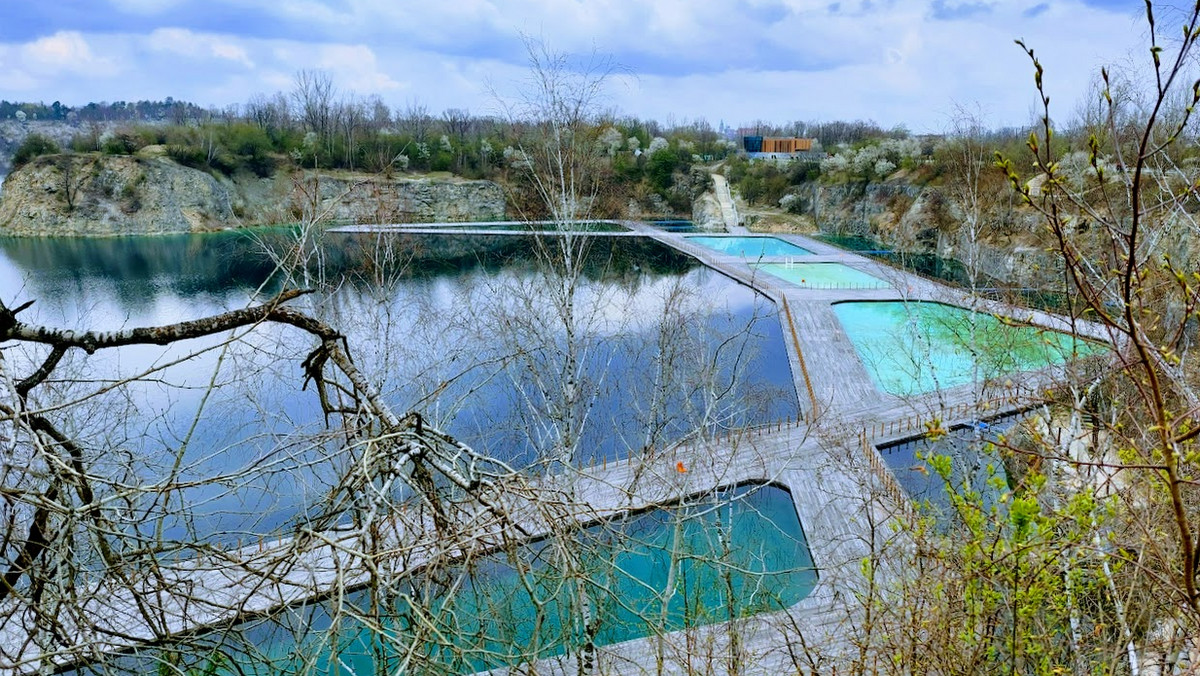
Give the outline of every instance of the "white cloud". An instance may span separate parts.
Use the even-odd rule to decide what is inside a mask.
[[[172,25],[141,34],[60,32],[21,44],[0,45],[0,87],[26,96],[75,104],[98,100],[175,97],[218,106],[245,101],[252,95],[290,89],[293,73],[304,68],[328,69],[340,91],[380,95],[393,106],[417,100],[436,112],[451,106],[486,113],[496,109],[488,84],[505,93],[525,74],[520,32],[547,39],[552,50],[607,54],[640,73],[638,79],[619,77],[608,92],[623,113],[661,119],[703,118],[735,124],[756,119],[873,119],[887,126],[903,123],[915,130],[939,130],[955,103],[979,102],[994,124],[1023,124],[1034,99],[1030,64],[1011,40],[1023,36],[1042,59],[1057,110],[1068,115],[1099,63],[1120,61],[1145,39],[1137,17],[1085,5],[1079,0],[1054,0],[1033,19],[1023,15],[1040,0],[993,2],[990,11],[933,19],[930,0],[876,1],[867,10],[859,0],[843,0],[836,11],[829,0],[668,0],[564,2],[560,0],[469,0],[446,2],[363,0],[315,1],[229,0],[243,10],[269,13],[272,38],[202,31],[176,12]],[[130,11],[155,9],[151,0],[113,0]]]
[[[63,72],[102,74],[111,72],[113,66],[109,60],[95,55],[88,41],[81,33],[74,31],[62,31],[49,36],[40,38],[21,47],[18,58],[21,65],[35,74],[50,75]]]
[[[186,29],[176,28],[163,28],[153,31],[146,39],[146,45],[151,50],[171,53],[192,58],[215,58],[238,63],[247,68],[253,68],[255,64],[249,57],[245,48],[228,38],[207,34],[196,33]]]
[[[30,98],[38,98],[48,83],[71,77],[85,76],[103,79],[120,71],[114,60],[108,57],[99,57],[89,41],[83,34],[73,31],[61,31],[24,44],[6,45],[0,44],[0,88],[34,94]]]
[[[318,55],[315,65],[330,72],[339,88],[351,90],[361,95],[377,94],[386,94],[401,87],[400,83],[393,79],[391,75],[381,69],[373,50],[363,45],[335,45],[322,45],[317,51]]]

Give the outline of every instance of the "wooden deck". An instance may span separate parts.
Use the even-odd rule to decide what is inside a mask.
[[[566,489],[588,507],[584,519],[665,502],[683,495],[750,480],[778,482],[790,489],[820,576],[813,594],[786,612],[761,614],[737,621],[735,632],[722,625],[608,646],[598,651],[599,667],[621,673],[650,673],[661,645],[670,645],[667,673],[684,673],[687,656],[680,647],[698,641],[719,653],[737,633],[755,674],[794,672],[784,647],[801,627],[806,642],[837,648],[859,617],[854,593],[865,585],[861,563],[891,532],[870,526],[906,512],[893,480],[874,454],[875,443],[917,435],[926,419],[973,418],[982,399],[989,399],[989,416],[1020,407],[1056,374],[1049,372],[1019,379],[1023,386],[986,390],[970,385],[903,399],[879,391],[841,327],[831,305],[844,300],[934,300],[963,304],[968,297],[955,290],[801,236],[778,236],[813,252],[805,262],[839,262],[880,277],[891,285],[884,289],[806,289],[754,270],[752,262],[785,262],[786,256],[749,261],[720,253],[639,222],[623,222],[629,233],[588,233],[603,236],[648,236],[696,258],[702,263],[761,292],[791,311],[779,313],[803,421],[789,421],[661,450],[649,460],[642,456],[545,478],[546,487]],[[251,565],[234,566],[217,558],[187,562],[163,573],[189,582],[188,598],[161,599],[163,624],[153,630],[146,626],[129,595],[113,595],[88,610],[127,637],[102,645],[107,649],[228,619],[230,606],[256,612],[299,600],[339,579],[350,582],[366,574],[346,551],[317,539],[300,549],[292,539],[264,544],[251,553]],[[1064,319],[987,302],[985,309],[1053,328],[1068,328]],[[577,673],[573,660],[547,660],[538,673]],[[13,655],[25,637],[6,627],[0,635],[0,644]],[[439,544],[429,534],[409,530],[390,537],[420,540],[433,552]],[[27,645],[21,667],[8,666],[25,672],[36,669],[36,648]],[[1105,338],[1097,326],[1077,324],[1076,331],[1090,337]],[[338,534],[324,534],[336,544]],[[473,232],[460,227],[449,232]],[[687,472],[676,471],[681,461]]]

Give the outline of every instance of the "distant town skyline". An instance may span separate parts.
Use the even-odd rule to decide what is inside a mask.
[[[1012,40],[1022,38],[1042,59],[1056,118],[1071,118],[1102,65],[1144,70],[1148,61],[1144,2],[1132,0],[822,0],[633,0],[452,0],[445,2],[370,0],[63,0],[47,3],[6,1],[0,28],[0,99],[79,105],[92,101],[180,99],[218,108],[246,102],[253,95],[289,91],[299,69],[327,70],[341,94],[378,95],[395,110],[419,103],[435,115],[447,107],[492,114],[528,73],[522,35],[541,40],[554,51],[607,57],[621,67],[608,86],[605,105],[627,115],[679,123],[701,118],[736,128],[760,119],[781,124],[797,120],[872,120],[886,128],[902,125],[919,134],[944,131],[957,105],[980,110],[988,127],[1017,126],[1029,122],[1035,101],[1031,64]],[[1178,20],[1180,3],[1156,3],[1160,27]]]

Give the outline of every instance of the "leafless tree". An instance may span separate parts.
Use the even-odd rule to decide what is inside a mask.
[[[316,134],[322,143],[327,143],[332,137],[335,121],[335,90],[331,76],[325,72],[317,70],[300,70],[296,74],[291,96],[296,112],[306,129]]]
[[[409,103],[398,117],[397,121],[401,130],[411,135],[416,142],[424,142],[428,139],[434,120],[430,114],[427,106],[414,101]]]
[[[261,94],[254,95],[247,103],[245,107],[245,116],[252,122],[260,127],[270,135],[276,134],[290,126],[291,122],[288,101],[282,93],[278,93],[269,98]]]

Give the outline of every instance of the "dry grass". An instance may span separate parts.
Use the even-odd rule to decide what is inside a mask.
[[[743,211],[747,226],[752,232],[775,233],[792,233],[809,234],[817,232],[817,228],[811,216],[790,214],[777,209],[761,208],[756,208],[748,212]]]

